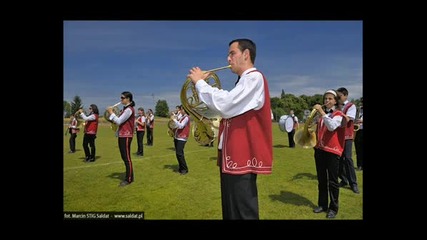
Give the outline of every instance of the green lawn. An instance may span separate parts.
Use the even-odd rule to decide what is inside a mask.
[[[76,211],[93,212],[114,211],[120,212],[143,211],[146,220],[157,219],[194,219],[213,220],[222,219],[220,195],[219,172],[216,162],[217,151],[215,147],[201,146],[191,137],[185,147],[185,154],[189,172],[186,176],[176,173],[177,163],[173,146],[173,139],[167,135],[167,119],[157,118],[154,133],[154,146],[146,146],[146,135],[144,139],[144,156],[140,157],[135,154],[137,147],[135,135],[131,148],[135,182],[125,187],[117,187],[124,176],[125,168],[118,149],[117,139],[107,123],[100,124],[96,141],[97,152],[96,161],[92,163],[85,163],[82,145],[83,133],[79,133],[76,142],[76,153],[68,155],[69,147],[69,136],[64,136],[64,171],[63,202],[65,211]],[[312,149],[304,149],[298,146],[294,149],[288,148],[287,133],[280,131],[277,123],[273,122],[273,173],[269,175],[258,175],[258,184],[260,219],[264,220],[325,219],[325,214],[315,214],[311,211],[317,204],[317,181]],[[355,194],[348,188],[340,188],[339,211],[336,219],[363,220],[363,172],[356,171],[360,194]],[[356,161],[354,150],[352,159]]]

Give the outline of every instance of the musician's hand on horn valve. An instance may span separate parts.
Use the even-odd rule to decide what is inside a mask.
[[[203,71],[198,67],[195,67],[191,68],[189,72],[191,72],[186,76],[192,80],[193,84],[196,84],[197,82],[197,81],[205,79],[209,76],[210,72],[207,72]]]
[[[317,104],[316,103],[313,107],[313,109],[316,109],[322,117],[324,115],[326,114],[324,110],[323,109],[323,105]]]

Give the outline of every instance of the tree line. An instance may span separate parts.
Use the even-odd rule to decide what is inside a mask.
[[[293,94],[286,94],[282,89],[281,97],[272,97],[270,98],[272,113],[273,113],[274,121],[279,121],[281,116],[289,114],[289,110],[294,110],[294,114],[301,120],[304,119],[304,111],[307,110],[311,111],[313,106],[316,104],[323,104],[323,94],[316,94],[312,96],[303,95],[297,96]],[[75,96],[71,102],[64,101],[64,117],[67,118],[82,108],[83,104],[79,96]],[[154,115],[160,117],[169,117],[169,108],[168,104],[166,100],[158,100],[155,107]],[[350,101],[354,103],[359,108],[362,99],[351,99]]]

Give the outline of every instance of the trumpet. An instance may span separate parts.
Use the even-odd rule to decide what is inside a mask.
[[[119,114],[119,108],[117,106],[122,103],[120,102],[118,102],[112,106],[109,107],[105,110],[104,115],[104,119],[111,123],[111,129],[115,132],[117,131],[118,125],[109,119],[110,115],[109,111],[107,110],[110,108],[112,108],[114,113],[117,115]]]

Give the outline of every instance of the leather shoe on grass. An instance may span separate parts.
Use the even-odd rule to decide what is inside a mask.
[[[353,186],[351,188],[354,193],[359,194],[360,193],[358,189],[357,185]]]
[[[326,218],[335,218],[337,213],[335,211],[331,210],[329,210],[326,216]]]
[[[316,208],[312,211],[315,213],[317,213],[326,212],[327,210],[327,208],[319,207]]]

